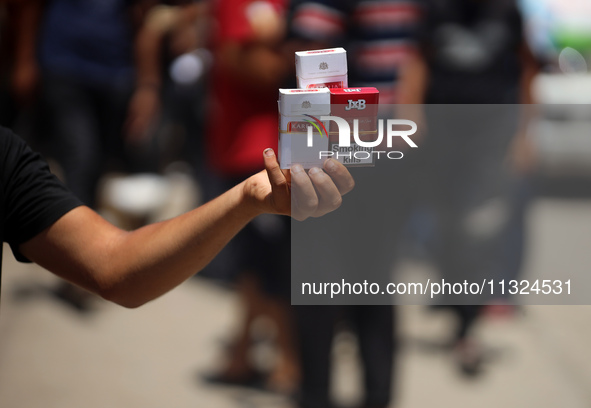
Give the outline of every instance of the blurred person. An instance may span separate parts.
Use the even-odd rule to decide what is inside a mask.
[[[213,2],[211,9],[214,27],[211,37],[213,63],[208,94],[209,102],[206,127],[206,152],[209,177],[204,181],[206,195],[214,195],[262,168],[263,163],[258,153],[263,145],[276,148],[278,141],[277,95],[287,73],[289,65],[281,50],[285,32],[285,15],[286,1],[221,0]],[[289,306],[290,270],[290,230],[288,220],[272,216],[259,218],[248,225],[218,259],[225,262],[211,265],[206,274],[213,277],[224,275],[236,284],[242,314],[237,332],[218,371],[206,377],[209,382],[262,387],[290,395],[299,381],[299,370],[296,357],[291,310]],[[254,341],[251,330],[262,316],[268,318],[276,328],[273,342],[277,357],[269,372],[262,372],[251,359]]]
[[[380,92],[380,105],[397,103],[400,71],[415,47],[415,39],[421,12],[418,1],[414,0],[386,0],[374,1],[352,0],[345,1],[323,0],[314,1],[296,0],[291,3],[290,33],[299,47],[320,48],[331,46],[344,46],[348,54],[348,72],[350,86],[361,86],[376,87]]]
[[[380,91],[380,105],[386,106],[397,102],[399,72],[414,48],[414,38],[419,21],[420,11],[415,1],[367,1],[361,0],[345,1],[323,0],[315,1],[301,0],[292,2],[290,24],[291,41],[301,50],[342,46],[347,50],[349,87],[374,86]],[[384,408],[389,406],[394,396],[393,391],[396,341],[395,334],[396,318],[393,307],[389,305],[296,306],[302,371],[302,383],[299,398],[300,408],[333,407],[330,391],[332,346],[336,333],[343,328],[354,333],[358,339],[363,375],[364,396],[360,406],[367,408]],[[321,258],[334,260],[340,258],[346,260],[323,265],[310,265],[301,260],[301,269],[333,270],[333,274],[348,272],[352,274],[363,272],[365,277],[379,279],[388,274],[390,265],[394,263],[395,241],[409,212],[411,195],[408,170],[414,167],[415,159],[404,159],[392,169],[352,169],[362,188],[356,192],[357,205],[344,206],[341,220],[346,219],[346,223],[325,219],[305,233],[316,238],[300,252],[311,253],[315,247],[322,248]],[[379,177],[385,177],[384,182],[401,188],[396,203],[385,197],[380,197],[381,204],[374,204],[375,191],[370,188]],[[387,212],[395,217],[390,220],[376,218]],[[371,203],[368,215],[363,209],[366,203]],[[359,237],[350,237],[351,231],[356,231]],[[327,244],[339,241],[343,246]]]
[[[135,45],[136,69],[136,86],[130,101],[125,127],[128,140],[140,143],[155,132],[157,139],[160,133],[166,134],[157,141],[161,155],[160,160],[164,162],[179,159],[191,164],[195,169],[197,179],[204,177],[204,164],[203,127],[206,98],[206,85],[210,63],[209,53],[205,48],[209,40],[210,22],[209,1],[170,1],[150,9],[136,37]],[[182,128],[181,138],[171,141],[171,131],[163,132],[171,125]],[[169,157],[164,157],[164,149]]]
[[[118,0],[101,2],[88,0],[76,2],[65,0],[50,0],[42,3],[43,13],[39,21],[38,36],[31,36],[29,48],[36,49],[39,78],[40,98],[39,103],[50,141],[48,153],[57,160],[66,183],[85,204],[93,208],[97,206],[97,188],[100,177],[107,169],[130,170],[146,170],[152,167],[147,144],[124,144],[123,127],[134,84],[134,36],[146,12],[155,2],[151,0],[124,1]],[[88,293],[62,282],[52,293],[66,304],[81,312],[91,311],[91,299]]]
[[[283,34],[274,27],[267,27],[268,18],[273,26],[276,16],[262,3],[258,3],[248,9],[248,4],[210,4],[199,2],[180,6],[164,5],[152,8],[138,36],[137,44],[138,66],[138,83],[151,86],[136,89],[130,107],[131,112],[138,106],[138,115],[131,114],[127,124],[132,137],[143,137],[144,131],[154,119],[154,114],[161,109],[157,91],[167,85],[163,80],[160,57],[165,39],[184,26],[188,27],[200,20],[207,20],[217,16],[224,21],[223,26],[218,28],[223,34],[221,49],[217,49],[218,39],[214,38],[214,51],[224,52],[229,55],[227,42],[238,40],[236,46],[246,49],[229,52],[241,52],[240,58],[261,51],[253,49],[268,41],[276,42]],[[272,298],[267,302],[260,284],[264,283],[266,292],[277,292],[277,278],[254,276],[246,272],[247,276],[239,278],[238,286],[245,306],[245,321],[241,326],[239,336],[232,348],[227,366],[218,373],[207,377],[209,381],[236,384],[262,383],[259,373],[254,371],[249,360],[251,345],[251,329],[257,318],[270,314],[274,323],[280,326],[279,336],[282,359],[293,360],[291,348],[288,338],[290,330],[288,320],[284,318],[285,303],[279,304]],[[228,63],[216,61],[216,67],[231,72],[224,74],[213,74],[212,94],[222,100],[218,109],[212,110],[215,115],[225,117],[216,119],[216,125],[209,124],[210,132],[215,134],[214,139],[224,136],[217,143],[217,148],[225,149],[233,143],[232,138],[238,137],[237,142],[244,142],[248,135],[241,128],[247,126],[243,122],[262,117],[261,124],[266,125],[271,117],[271,127],[276,120],[269,103],[263,103],[261,108],[255,107],[245,114],[228,108],[237,107],[237,102],[227,96],[226,81],[236,81],[230,76],[241,70],[238,60]],[[286,246],[286,224],[272,218],[255,226],[248,226],[246,239],[241,237],[229,246],[239,252],[238,259],[230,262],[235,269],[242,268],[243,262],[253,268],[253,262],[257,263],[256,268],[266,268],[268,274],[275,273],[254,259],[262,256],[259,248],[264,248],[270,252]],[[251,154],[241,166],[242,170],[231,169],[229,176],[224,176],[228,171],[224,168],[215,172],[218,176],[222,173],[223,184],[229,184],[248,174],[251,168],[260,168],[262,162],[256,154]],[[268,379],[273,388],[291,388],[295,374],[286,374],[294,368],[275,371],[275,376],[284,379]],[[225,269],[224,260],[234,256],[226,250],[223,256],[219,258],[205,271],[204,275],[221,279],[219,269]],[[200,169],[205,158],[201,144],[190,144],[193,158],[190,162]],[[198,173],[198,178],[203,184],[208,195],[216,194],[217,189],[212,192],[211,171],[207,169]],[[262,84],[267,101],[274,100],[279,81],[273,80],[275,87],[269,86],[267,79],[263,79]],[[276,145],[276,131],[270,132],[266,126],[263,130],[265,138],[256,143],[252,151],[267,141]],[[257,74],[256,60],[247,74],[252,82],[251,86],[259,98],[262,93],[256,89]],[[200,29],[193,42],[202,43],[212,34]],[[229,25],[230,17],[233,23],[242,25],[243,34],[237,35]],[[236,98],[240,99],[244,80],[237,80]],[[285,261],[280,267],[288,270],[288,254],[283,254]],[[226,127],[227,116],[235,116],[236,120]],[[199,95],[191,95],[188,100],[192,100]],[[142,104],[148,104],[147,110],[143,108]],[[185,103],[184,110],[191,105]],[[215,129],[222,126],[222,132]],[[191,139],[198,135],[190,134]],[[195,125],[188,128],[195,130]],[[233,159],[231,154],[227,161]],[[226,89],[224,94],[220,88]]]
[[[99,178],[105,168],[105,163],[114,160],[124,161],[123,126],[134,85],[135,70],[134,63],[134,37],[147,11],[155,2],[146,0],[128,2],[123,0],[102,2],[88,1],[73,2],[64,0],[50,0],[45,3],[44,12],[39,31],[39,41],[37,45],[41,75],[42,105],[47,114],[49,127],[55,146],[55,154],[63,170],[66,183],[83,202],[92,207],[96,207],[96,187]],[[137,83],[137,87],[142,89],[155,85],[148,83]]]
[[[532,171],[536,156],[527,134],[530,113],[527,108],[519,109],[509,105],[532,104],[531,83],[539,68],[524,39],[522,18],[514,0],[423,0],[424,17],[419,50],[404,69],[401,93],[401,104],[426,104],[424,111],[415,118],[426,131],[422,132],[430,163],[430,197],[435,213],[439,247],[435,253],[436,265],[444,278],[456,281],[476,281],[480,278],[502,276],[502,268],[516,268],[502,261],[504,241],[510,228],[523,230],[523,225],[512,223],[511,216],[524,211],[510,204],[510,176],[506,164],[508,160],[514,173],[525,174]],[[470,333],[481,311],[481,306],[460,305],[451,307],[459,319],[453,342],[459,366],[464,374],[473,375],[480,371],[484,351]],[[491,105],[488,110],[478,108],[478,103]],[[517,232],[523,240],[523,233]]]

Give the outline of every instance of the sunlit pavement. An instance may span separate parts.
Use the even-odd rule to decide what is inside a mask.
[[[214,371],[222,353],[224,341],[231,337],[240,310],[233,293],[202,279],[193,279],[167,295],[137,310],[126,310],[99,300],[93,313],[82,316],[40,293],[39,288],[55,285],[56,278],[34,266],[16,263],[5,245],[0,323],[0,408],[158,408],[167,407],[182,408],[291,407],[286,399],[276,395],[240,389],[206,385],[201,379],[201,375]],[[451,322],[446,314],[430,312],[420,306],[398,307],[400,317],[399,336],[401,341],[396,380],[396,408],[463,407],[576,408],[591,407],[591,306],[527,306],[511,317],[486,318],[476,331],[487,347],[487,359],[482,376],[469,379],[462,377],[453,363],[452,356],[443,345],[450,331]],[[528,276],[553,272],[553,268],[572,267],[591,269],[589,244],[591,240],[591,201],[540,200],[533,208]],[[345,405],[352,405],[360,393],[360,380],[355,343],[349,336],[340,336],[335,347],[335,398]]]

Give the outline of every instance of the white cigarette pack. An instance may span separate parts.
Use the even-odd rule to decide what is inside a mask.
[[[295,57],[297,86],[301,89],[325,88],[344,88],[348,87],[346,50],[342,48],[327,49],[296,52]]]
[[[320,151],[327,151],[329,146],[327,127],[328,123],[321,121],[319,117],[330,115],[330,91],[326,88],[318,88],[314,89],[279,89],[279,148],[278,156],[281,168],[286,169],[291,168],[292,164],[300,164],[306,169],[314,167],[321,167],[326,158],[320,155]]]

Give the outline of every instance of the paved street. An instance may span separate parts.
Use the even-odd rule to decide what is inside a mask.
[[[282,397],[253,391],[206,386],[199,378],[201,374],[214,370],[224,343],[231,335],[239,310],[233,293],[202,279],[193,279],[162,298],[136,310],[127,310],[102,302],[97,303],[95,313],[85,318],[48,298],[39,288],[54,285],[55,278],[34,266],[15,263],[9,249],[5,247],[0,325],[0,407],[5,408],[202,408],[290,407]],[[591,306],[527,306],[511,318],[486,318],[476,331],[487,346],[489,358],[482,376],[475,379],[462,378],[453,365],[451,357],[442,346],[451,325],[448,315],[430,312],[419,306],[399,306],[401,345],[396,384],[398,408],[462,407],[591,408]],[[591,201],[544,199],[534,203],[531,214],[530,255],[525,274],[530,277],[551,275],[565,268],[591,269]],[[335,396],[345,404],[353,403],[360,393],[355,341],[346,335],[341,335],[335,346]]]

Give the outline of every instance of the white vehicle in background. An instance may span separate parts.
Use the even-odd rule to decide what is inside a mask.
[[[545,177],[583,177],[591,179],[591,74],[570,75],[558,74],[542,74],[535,80],[534,93],[540,104],[540,119],[533,125],[532,136],[539,151],[540,169],[541,175]]]
[[[591,179],[591,0],[519,0],[526,22],[526,29],[530,45],[535,54],[543,60],[550,61],[550,68],[536,79],[533,90],[537,101],[542,105],[540,119],[532,128],[532,136],[539,150],[541,175],[550,178],[562,178],[566,177],[587,178]]]

